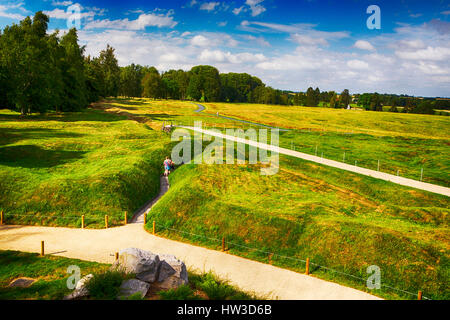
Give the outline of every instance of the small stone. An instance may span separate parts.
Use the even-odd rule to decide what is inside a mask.
[[[38,280],[30,278],[24,277],[20,277],[22,278],[18,278],[12,281],[11,282],[8,286],[9,287],[17,287],[26,288],[30,287],[33,283],[37,281]]]
[[[119,298],[127,298],[137,293],[140,293],[142,298],[146,296],[148,291],[150,287],[150,284],[146,282],[135,279],[130,279],[132,280],[127,280],[123,282],[120,288]]]
[[[63,300],[74,300],[89,296],[89,292],[87,288],[86,289],[86,284],[89,280],[93,278],[94,276],[93,274],[89,274],[78,281],[75,289],[72,293],[67,296],[64,297]]]

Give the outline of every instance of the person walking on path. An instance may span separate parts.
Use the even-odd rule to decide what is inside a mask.
[[[173,169],[174,166],[172,160],[168,157],[166,157],[166,160],[164,162],[164,167],[165,171],[164,175],[167,176],[170,174]]]

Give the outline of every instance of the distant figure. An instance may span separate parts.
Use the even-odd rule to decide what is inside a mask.
[[[166,160],[164,162],[164,167],[165,171],[164,175],[166,176],[170,176],[169,175],[174,168],[174,164],[172,160],[168,157],[166,157]]]
[[[216,113],[217,117],[219,117],[219,112]]]

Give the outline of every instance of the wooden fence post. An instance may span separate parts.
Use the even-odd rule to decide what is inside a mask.
[[[222,251],[225,252],[225,237],[223,237],[222,240]]]
[[[3,210],[1,210],[0,215],[0,225],[3,225],[4,221],[4,215]]]
[[[418,291],[418,300],[422,300],[422,291]]]
[[[124,224],[127,225],[128,223],[127,215],[127,211],[125,211]]]
[[[115,254],[115,260],[117,261],[119,258],[119,254],[117,251]]]
[[[153,235],[157,234],[156,233],[156,223],[157,222],[153,221]]]
[[[45,252],[44,241],[41,241],[41,256],[42,258],[45,254]]]
[[[107,230],[108,226],[108,215],[105,215],[105,227]]]
[[[144,216],[144,226],[147,222],[147,213],[145,213]]]
[[[306,267],[305,274],[308,275],[309,275],[309,270],[310,260],[311,259],[307,258],[306,263]]]
[[[81,220],[81,228],[84,229],[85,227],[85,217],[86,216],[82,215]]]

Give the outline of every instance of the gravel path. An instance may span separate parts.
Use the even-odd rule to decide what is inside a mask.
[[[372,170],[352,165],[307,154],[275,146],[241,138],[194,127],[180,126],[180,127],[203,133],[208,135],[242,143],[281,154],[295,157],[332,167],[337,168],[375,178],[418,189],[450,197],[450,188],[446,187],[422,182],[390,174]]]
[[[271,299],[300,300],[304,299],[311,300],[315,299],[364,300],[380,299],[367,293],[313,277],[217,251],[204,248],[151,235],[143,229],[142,224],[132,223],[122,227],[99,230],[85,229],[59,228],[24,226],[0,226],[0,250],[16,250],[28,252],[40,252],[40,241],[45,241],[45,253],[61,256],[105,263],[112,263],[114,259],[114,253],[126,248],[133,247],[151,251],[160,254],[173,254],[186,263],[187,267],[200,271],[214,271],[220,278],[229,280],[234,285],[248,292],[252,292]]]

